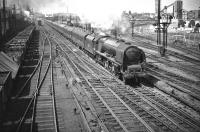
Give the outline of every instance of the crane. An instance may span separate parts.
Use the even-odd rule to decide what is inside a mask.
[[[164,6],[164,8],[159,12],[163,13],[166,13],[168,8],[172,6],[174,6],[175,2],[174,2],[166,6]]]

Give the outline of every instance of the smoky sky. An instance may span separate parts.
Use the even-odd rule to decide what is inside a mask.
[[[65,0],[7,0],[7,3],[10,5],[14,4],[18,5],[18,2],[22,8],[26,9],[27,7],[32,8],[36,11],[38,11],[42,8],[49,5],[50,4],[55,3],[60,4],[60,7],[64,6],[63,1],[66,2],[65,3],[73,0],[68,0],[65,1]],[[200,8],[200,0],[183,0],[183,8],[187,9],[185,10],[198,9],[199,6]],[[81,6],[86,6],[86,9],[87,8],[91,6],[92,5],[94,6],[98,6],[94,3],[98,3],[98,1],[103,1],[101,0],[93,0],[96,2],[87,3],[88,0],[78,0],[74,0],[75,1],[76,1],[76,4],[79,3],[84,4]],[[175,1],[176,0],[161,0],[162,2],[162,6],[167,5]],[[77,5],[73,5],[72,9],[75,8],[77,8],[73,6],[77,6]],[[149,0],[153,2],[156,0]],[[150,1],[148,0],[142,0],[145,1]],[[139,5],[137,6],[141,6],[141,7],[143,6]],[[134,6],[133,6],[134,8],[133,9],[136,7]],[[90,5],[90,6],[88,6],[86,5]],[[52,10],[54,10],[53,8]],[[154,11],[153,9],[152,11]],[[83,1],[85,2],[82,2]]]
[[[79,15],[83,21],[90,22],[100,26],[109,27],[113,24],[113,20],[117,20],[120,18],[122,11],[129,11],[141,13],[147,12],[152,13],[156,12],[155,11],[155,0],[12,0],[7,0],[8,3],[17,4],[18,2],[19,1],[20,5],[25,9],[27,9],[27,7],[31,9],[35,12],[40,12],[45,14],[58,13],[73,13]],[[195,10],[199,8],[200,4],[200,0],[183,0],[183,9],[187,10],[187,11],[191,10]],[[162,9],[166,6],[176,1],[174,0],[161,0]],[[167,11],[169,12],[173,10],[172,7]]]
[[[20,6],[21,7],[25,9],[28,8],[34,9],[36,11],[43,7],[44,6],[48,5],[50,3],[57,2],[61,2],[61,0],[7,0],[8,5],[12,5],[14,4],[18,6],[19,4]]]

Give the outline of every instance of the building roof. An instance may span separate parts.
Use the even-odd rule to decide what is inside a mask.
[[[4,52],[0,52],[0,72],[3,72],[8,71],[12,72],[12,78],[16,78],[15,77],[18,71],[19,67],[19,65],[14,61],[6,54]]]

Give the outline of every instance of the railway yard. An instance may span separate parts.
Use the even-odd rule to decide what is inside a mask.
[[[0,110],[0,132],[26,132],[30,131],[49,132],[117,132],[121,131],[130,132],[200,132],[200,54],[199,50],[180,45],[170,44],[167,49],[166,56],[161,57],[158,52],[158,47],[155,41],[137,36],[131,37],[124,36],[119,40],[115,42],[120,44],[130,42],[126,45],[137,47],[145,53],[146,58],[145,62],[141,62],[142,68],[145,75],[138,79],[128,80],[133,83],[128,83],[124,80],[124,76],[116,75],[117,64],[111,64],[110,61],[104,61],[104,59],[91,57],[90,51],[83,50],[74,39],[69,38],[68,28],[58,23],[47,20],[44,20],[42,25],[35,24],[28,27],[11,40],[6,43],[5,54],[1,53],[0,58],[2,61],[1,66],[12,71],[8,73],[0,72],[0,88],[5,90],[1,91],[1,106],[3,106]],[[8,85],[5,81],[8,77],[12,78],[12,89],[7,89]],[[102,55],[112,61],[112,57],[106,55],[97,51],[98,55]],[[107,38],[101,38],[95,39],[95,36],[92,41],[99,40],[99,44]],[[76,31],[81,33],[82,31],[78,29]],[[89,38],[87,35],[83,38]],[[100,61],[104,63],[97,63]]]

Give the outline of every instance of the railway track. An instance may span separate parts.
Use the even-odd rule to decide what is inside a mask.
[[[145,86],[141,84],[143,86],[136,88],[137,87],[132,88],[138,92],[138,94],[139,94],[154,104],[159,108],[163,110],[166,113],[173,118],[174,117],[178,117],[180,121],[182,121],[181,120],[190,124],[191,126],[189,127],[193,127],[197,130],[200,129],[200,122],[197,120],[196,120],[188,113],[183,110],[180,109],[173,106],[165,100],[165,97],[159,96],[155,94],[152,90]],[[95,63],[88,62],[88,60],[83,58],[84,63],[86,63],[88,67],[90,67],[96,73],[103,78],[106,75],[111,73],[106,72],[108,71],[104,69],[100,66],[95,66],[94,68]],[[191,93],[194,97],[195,96],[194,93],[198,91],[193,91],[193,93],[191,89]],[[113,85],[112,82],[108,82],[108,86],[109,84]],[[78,56],[82,56],[81,54]],[[115,81],[117,80],[112,80]],[[112,74],[111,76],[113,76]],[[131,89],[130,87],[129,89]]]
[[[34,92],[33,92],[28,105],[22,117],[16,130],[16,132],[29,131],[49,131],[56,132],[60,130],[58,130],[57,117],[57,113],[55,101],[54,83],[53,74],[53,67],[51,51],[51,43],[47,35],[44,41],[44,47],[43,54],[39,69],[38,75],[38,79],[35,87]]]
[[[148,66],[147,69],[150,75],[155,76],[160,79],[162,80],[166,80],[168,83],[172,85],[175,84],[181,87],[181,88],[178,87],[176,88],[182,91],[187,93],[197,99],[200,100],[200,89],[198,88],[199,84],[196,82],[191,81],[179,76],[175,75],[176,74],[171,74],[165,71],[159,69],[155,69],[150,66]]]
[[[192,57],[198,58],[200,57],[200,53],[194,50],[189,49],[187,48],[188,49],[178,46],[179,47],[171,45],[170,45],[171,47],[177,49],[177,50],[181,50],[182,51],[188,55],[190,55],[188,56],[184,56],[175,52],[171,50],[167,50],[167,54],[172,55],[173,55],[178,58],[183,59],[187,61],[195,64],[198,65],[200,64],[200,60],[199,59],[195,59],[190,57],[189,56],[194,56]],[[147,46],[149,48],[154,49],[154,50],[158,48],[156,45],[151,44],[151,42],[144,40],[142,40],[138,38],[134,38],[135,41],[142,42],[145,47]],[[131,41],[133,41],[132,39]]]
[[[27,48],[26,53],[24,57],[24,59],[21,66],[23,68],[20,68],[18,76],[16,80],[17,87],[19,87],[19,90],[18,88],[14,98],[15,100],[19,97],[25,95],[24,92],[25,89],[28,89],[28,86],[30,83],[35,84],[37,80],[37,75],[39,66],[41,62],[41,60],[39,48],[39,30],[38,30],[34,32],[33,37],[33,39],[30,43]],[[42,43],[45,40],[41,40]],[[36,38],[34,38],[34,37],[38,37]],[[32,90],[34,89],[29,89]],[[30,92],[31,93],[34,91]]]
[[[152,90],[146,87],[147,86],[142,85],[142,87],[135,88],[127,88],[131,91],[138,95],[138,94],[142,96],[153,104],[155,105],[169,116],[174,119],[181,124],[187,129],[190,131],[196,131],[200,130],[200,128],[199,121],[194,119],[193,118],[193,117],[189,115],[189,114],[182,110],[174,107],[169,103],[161,96],[156,95],[155,93],[151,91]],[[86,65],[89,67],[102,78],[104,78],[106,74],[108,74],[109,73],[99,67],[94,66],[94,64],[88,63],[86,59],[84,59],[84,62],[88,64]],[[116,82],[117,83],[121,84],[114,79],[112,81],[108,81],[107,84],[108,85],[111,87],[116,85]],[[116,88],[119,89],[121,88]],[[113,83],[114,81],[115,83]]]
[[[170,56],[173,56],[181,60],[184,60],[185,62],[189,62],[194,65],[195,66],[192,66],[195,70],[196,68],[196,71],[199,71],[199,68],[197,67],[195,67],[196,64],[196,66],[200,65],[200,60],[198,59],[193,58],[189,56],[182,55],[178,53],[175,53],[177,52],[171,50],[167,50],[167,53],[166,54]],[[134,43],[138,46],[144,47],[145,48],[154,50],[159,48],[155,45],[153,45],[148,42],[140,40],[135,38],[136,39],[130,41],[135,41],[136,43]],[[193,69],[189,69],[188,66],[183,66],[185,65],[180,66],[179,64],[178,68],[182,68],[190,71]],[[166,60],[166,58],[165,61],[169,61],[170,60]],[[171,62],[171,63],[176,64],[176,63]],[[139,43],[138,45],[137,43],[138,41]],[[198,54],[197,57],[198,58],[199,58]],[[192,72],[194,73],[194,69]],[[156,58],[158,58],[157,56]],[[161,58],[163,59],[165,58],[163,58]],[[155,58],[155,55],[154,56]]]
[[[22,62],[21,63],[16,79],[14,80],[13,95],[10,102],[9,107],[9,109],[6,114],[4,120],[2,124],[2,127],[0,127],[0,131],[6,132],[15,130],[16,125],[18,121],[21,117],[21,111],[24,111],[27,104],[27,101],[31,95],[33,88],[35,85],[37,81],[37,75],[35,75],[39,72],[37,70],[41,61],[39,54],[39,49],[38,51],[39,45],[39,37],[40,35],[38,29],[34,30],[31,39],[28,41],[31,41],[27,44],[26,49],[26,51],[24,55],[24,59],[20,61]],[[30,33],[26,34],[23,33],[22,36],[17,37],[20,39],[20,40],[26,36],[30,35]],[[16,121],[13,125],[9,125],[6,123],[10,121]],[[27,92],[29,89],[29,93]],[[29,86],[32,85],[32,87]],[[22,40],[25,41],[27,40]]]
[[[197,58],[199,58],[200,56],[199,50],[197,49],[198,50],[193,50],[187,47],[183,47],[175,44],[171,44],[170,47],[183,51],[183,52],[191,55]]]
[[[199,53],[198,49],[191,49],[191,47],[186,47],[188,46],[183,44],[182,46],[182,43],[169,43],[169,47],[179,50],[183,51],[183,52],[193,56],[197,58],[199,58],[200,57],[200,53]],[[143,41],[145,38],[146,41],[144,42],[149,43],[155,43],[155,40],[146,40],[148,39],[143,37]],[[140,35],[139,37],[136,38],[141,39]]]
[[[154,128],[151,130],[155,130],[158,129],[162,131],[187,131],[191,127],[187,127],[187,130],[185,130],[184,125],[179,122],[178,123],[174,121],[161,111],[158,109],[154,107],[155,106],[137,94],[135,92],[135,96],[134,94],[127,91],[125,86],[121,84],[112,84],[112,86],[118,86],[117,90],[116,91],[116,87],[106,86],[109,84],[105,82],[115,82],[109,77],[105,77],[105,74],[103,79],[97,77],[99,76],[95,74],[95,72],[91,70],[88,66],[83,66],[86,65],[86,64],[79,60],[73,57],[73,61],[71,61],[71,64],[76,73],[80,78],[81,82],[85,82],[83,84],[87,90],[91,93],[91,95],[95,96],[94,99],[98,100],[97,102],[99,101],[102,106],[109,108],[121,108],[123,103],[128,104],[128,107],[135,112],[140,115],[145,122],[149,122],[146,124],[150,124],[150,128]],[[69,49],[64,48],[63,50],[68,53],[62,55],[65,56],[69,62],[71,57],[67,57],[67,55],[72,56],[73,54],[69,50]],[[120,121],[119,119],[117,120],[119,124],[123,125],[123,123],[119,123]],[[127,111],[124,111],[120,113],[122,114],[123,113],[127,113]],[[60,48],[65,47],[64,43]],[[111,109],[106,111],[116,111]],[[121,104],[117,104],[120,103],[120,101],[124,102]],[[114,99],[117,95],[118,99]],[[125,117],[128,115],[124,114],[123,116]],[[154,112],[149,112],[149,109]],[[111,113],[112,116],[116,113]],[[190,129],[195,130],[195,127]],[[116,102],[116,107],[111,105],[115,105]],[[126,97],[129,95],[130,93],[130,97]],[[77,50],[73,49],[71,49],[75,51]],[[109,98],[109,94],[110,96],[112,98]],[[144,108],[149,108],[148,110]],[[113,98],[113,102],[112,101]]]
[[[141,118],[136,114],[122,101],[120,101],[120,98],[114,94],[97,78],[93,75],[84,70],[85,69],[84,67],[82,72],[78,69],[77,65],[75,65],[68,57],[68,61],[75,71],[76,75],[80,74],[79,75],[79,76],[82,82],[84,81],[85,84],[83,84],[86,88],[94,100],[101,106],[99,109],[104,109],[101,111],[104,111],[107,116],[106,119],[101,119],[107,122],[105,124],[109,131],[153,131]],[[129,121],[129,125],[124,123],[128,123]],[[132,117],[132,119],[128,119],[131,117]],[[66,50],[65,48],[65,52],[67,52]],[[116,108],[114,107],[118,107],[118,109]],[[68,53],[70,53],[69,50]],[[79,68],[81,68],[80,65]],[[83,71],[84,71],[84,75],[83,72]],[[136,124],[138,125],[133,125]],[[108,95],[109,93],[109,97]]]
[[[193,123],[191,123],[192,121],[191,122],[191,117],[187,116],[189,117],[185,116],[186,117],[182,116],[185,114],[184,111],[181,115],[181,110],[178,112],[180,112],[179,115],[180,113],[179,117],[175,111],[173,114],[169,114],[172,112],[170,110],[171,108],[169,104],[167,105],[166,105],[168,103],[165,103],[165,105],[164,105],[163,105],[164,103],[162,104],[163,106],[163,107],[162,107],[161,108],[159,104],[158,106],[157,104],[157,108],[159,106],[160,109],[162,108],[162,109],[166,114],[168,111],[168,115],[172,117],[170,118],[174,118],[178,124],[182,125],[183,128],[188,130],[189,131],[197,131],[199,130],[199,126],[195,124],[195,119]],[[87,70],[88,72],[88,67],[92,68],[90,67],[92,67],[90,63],[87,64],[90,64],[85,67],[82,67],[84,66],[80,63],[82,62],[77,62],[76,64],[75,62],[77,68],[81,69],[86,72]],[[70,46],[72,49],[73,50],[77,53],[80,54],[79,58],[83,58],[80,56],[84,56],[85,55],[81,55],[81,54],[82,53],[77,50],[73,49],[73,46]],[[95,73],[98,73],[99,76],[101,76],[101,72],[103,71],[96,72],[98,71],[96,69]],[[82,60],[86,62],[87,59]],[[175,108],[172,110],[177,111]],[[104,72],[102,75],[103,77]],[[64,42],[67,43],[67,41]],[[146,93],[147,95],[149,94],[147,93]],[[94,67],[93,70],[95,69]],[[163,109],[163,108],[164,107],[165,109]],[[74,58],[73,60],[75,60]],[[113,85],[115,85],[114,83]],[[141,94],[141,91],[140,92]],[[185,118],[187,119],[184,119]]]
[[[181,70],[186,72],[187,73],[194,75],[196,77],[200,78],[200,74],[199,76],[200,71],[199,67],[196,66],[198,65],[185,65],[180,63],[176,61],[175,62],[173,61],[169,61],[171,60],[162,57],[162,58],[153,54],[149,53],[146,53],[148,58],[149,58],[158,62],[159,63],[167,65],[169,67],[175,67]],[[179,61],[182,62],[184,63],[184,61]]]
[[[187,93],[193,97],[199,100],[200,100],[199,92],[200,92],[198,88],[196,87],[198,87],[198,83],[196,82],[194,82],[190,80],[188,80],[182,77],[178,76],[174,74],[172,74],[166,71],[160,70],[162,69],[157,69],[151,67],[151,66],[147,66],[149,67],[145,67],[148,69],[148,73],[152,75],[157,77],[162,80],[165,79],[163,80],[168,80],[167,82],[173,86],[175,86],[172,84],[175,84],[181,87],[176,87],[180,90],[186,93]],[[110,74],[108,71],[103,70],[103,68],[99,67],[97,67],[101,69],[100,73],[97,69],[94,69],[92,65],[91,66],[91,61],[89,64],[87,60],[87,59],[82,60],[86,63],[87,63],[87,66],[93,69],[94,70],[95,70],[95,73],[99,73],[98,75],[101,75],[102,69],[105,73]],[[82,56],[82,53],[79,54],[78,52],[76,53],[80,55],[78,56]],[[96,62],[92,63],[95,64],[95,63]]]
[[[174,107],[160,96],[154,95],[156,94],[152,92],[151,89],[147,88],[146,86],[142,85],[142,87],[134,88],[128,88],[128,89],[137,95],[139,95],[143,97],[149,101],[153,104],[157,106],[158,108],[164,112],[169,116],[174,119],[182,125],[187,129],[190,131],[196,131],[200,130],[199,121],[196,120],[187,113],[182,110],[179,109]],[[89,63],[84,59],[84,62],[88,64],[86,65],[91,68],[96,73],[104,79],[105,75],[109,73],[106,72],[104,72],[103,73],[101,68],[95,66],[95,67]],[[108,81],[107,84],[108,85],[111,87],[116,86],[116,84],[117,82],[120,86],[120,82],[119,82],[114,79],[112,81]],[[117,87],[117,89],[120,89],[120,87]],[[132,98],[131,95],[130,98]],[[132,100],[134,99],[129,99]],[[100,68],[101,70],[99,70]],[[114,82],[116,83],[113,83]]]
[[[166,98],[160,95],[156,95],[151,89],[143,85],[141,87],[135,88],[137,87],[132,88],[128,88],[131,92],[132,90],[130,89],[133,89],[139,94],[148,100],[152,103],[154,104],[168,115],[172,118],[178,118],[180,123],[182,119],[182,121],[186,124],[188,123],[187,128],[187,130],[189,125],[189,129],[190,128],[195,128],[195,130],[200,130],[200,122],[192,117],[191,115],[183,110],[180,109],[173,106],[172,105],[172,104],[168,102]],[[93,66],[95,65],[95,61],[94,63],[88,62],[88,60],[83,58],[84,63],[94,71],[102,78],[106,75],[111,73],[106,72],[108,71],[104,69],[100,66]],[[111,83],[111,86],[116,84],[112,84],[112,81],[107,83],[109,86]],[[117,83],[115,79],[112,80]],[[80,54],[79,56],[84,56]],[[112,74],[111,76],[113,76]]]
[[[199,89],[199,82],[192,79],[186,78],[176,74],[160,69],[155,66],[154,66],[150,64],[145,65],[147,66],[146,69],[150,75],[155,76],[159,79],[164,80],[170,84],[170,85],[176,89],[177,89],[190,95],[198,100],[200,99],[200,97],[198,93],[200,92]],[[183,66],[177,63],[178,62],[173,62],[169,60],[164,58],[160,58],[155,55],[151,54],[148,54],[148,57],[152,59],[157,61],[159,63],[163,64],[163,63],[170,67],[174,67],[174,66],[188,73],[193,75],[197,78],[199,78],[200,77],[198,73],[200,71],[198,67],[194,66],[187,67],[189,66],[185,65],[187,66]],[[193,108],[199,110],[197,109],[200,109],[195,106],[190,104],[191,103],[185,103],[188,105]],[[145,43],[145,47],[147,47],[146,45]],[[139,39],[138,41],[140,41]],[[184,103],[184,100],[183,101]]]

